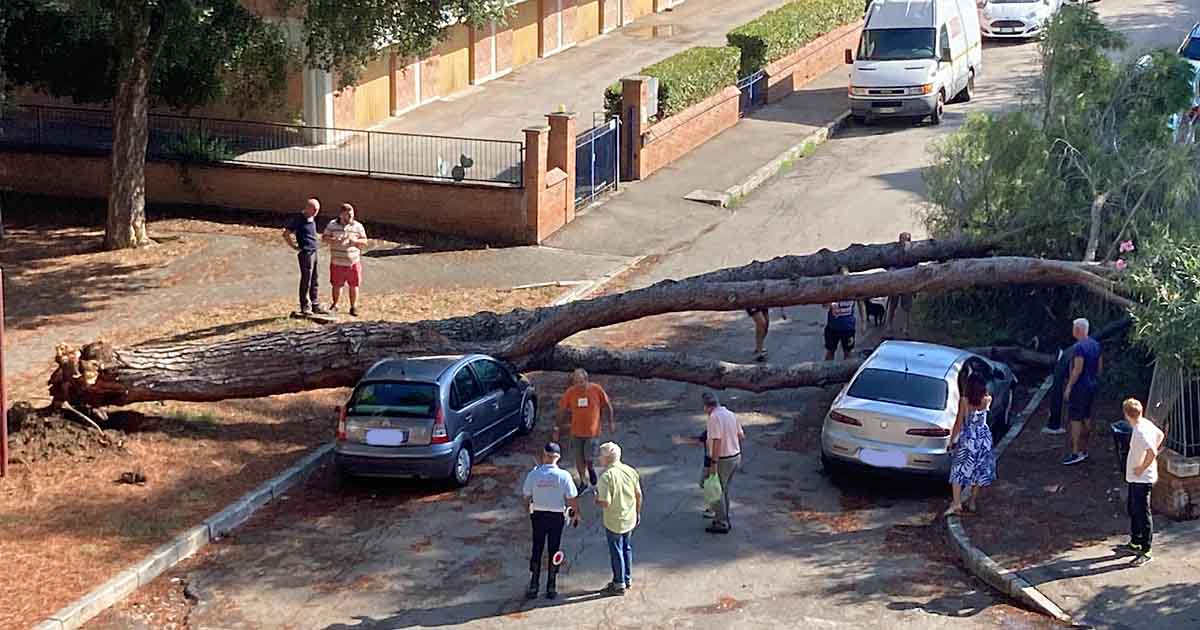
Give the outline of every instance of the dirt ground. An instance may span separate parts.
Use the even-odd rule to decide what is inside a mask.
[[[130,252],[105,252],[100,249],[101,230],[71,224],[74,216],[50,213],[55,222],[6,210],[7,228],[0,255],[5,274],[9,399],[14,405],[9,478],[0,480],[0,558],[22,570],[0,574],[0,591],[11,594],[0,603],[0,628],[25,628],[82,595],[181,530],[195,524],[294,462],[301,454],[330,437],[334,408],[347,393],[337,390],[208,404],[138,404],[112,416],[100,432],[75,421],[31,412],[47,404],[45,387],[55,343],[103,339],[114,344],[200,342],[226,337],[318,325],[286,317],[293,306],[289,296],[264,296],[238,282],[222,287],[222,271],[245,262],[212,256],[201,266],[181,264],[198,252],[210,252],[214,236],[253,240],[257,247],[283,247],[276,218],[259,218],[259,224],[244,225],[185,216],[165,216],[152,221],[149,228],[158,245]],[[418,290],[373,295],[364,300],[372,319],[411,321],[546,305],[566,290],[558,286],[522,290],[472,289]],[[384,233],[373,244],[381,249],[437,251],[470,245],[418,234]],[[168,308],[144,295],[164,291],[186,292],[201,286],[226,298]],[[143,483],[123,483],[127,472],[144,476]]]
[[[973,541],[1003,566],[1018,570],[1040,563],[1064,550],[1090,545],[1129,529],[1121,489],[1124,481],[1109,428],[1110,423],[1121,415],[1119,399],[1099,399],[1096,404],[1089,450],[1089,460],[1073,467],[1060,464],[1066,453],[1067,436],[1046,435],[1041,433],[1050,412],[1045,402],[999,462],[997,481],[980,500],[980,514],[962,519]]]

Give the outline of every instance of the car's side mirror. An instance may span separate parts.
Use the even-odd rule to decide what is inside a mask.
[[[849,49],[844,49],[844,63],[848,65],[852,65],[854,61],[853,52]]]

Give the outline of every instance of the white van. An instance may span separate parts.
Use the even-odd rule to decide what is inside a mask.
[[[874,0],[868,7],[857,55],[846,49],[846,63],[852,65],[849,81],[849,99],[851,112],[855,119],[866,122],[881,117],[929,117],[933,125],[941,122],[946,101],[970,101],[982,64],[981,33],[975,0]]]

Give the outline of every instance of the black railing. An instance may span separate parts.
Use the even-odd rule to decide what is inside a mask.
[[[151,114],[148,118],[149,135],[147,153],[149,158],[208,162],[221,161],[359,173],[404,176],[470,182],[489,182],[522,186],[524,147],[522,142],[373,131]],[[112,148],[112,114],[105,110],[29,105],[8,106],[0,114],[0,146],[107,154]]]

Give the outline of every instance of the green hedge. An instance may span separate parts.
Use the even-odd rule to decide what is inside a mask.
[[[740,50],[730,47],[693,47],[642,69],[641,74],[656,77],[659,81],[658,99],[659,103],[658,119],[666,118],[717,93],[724,88],[736,84],[740,59]]]
[[[741,61],[739,76],[747,76],[801,48],[834,29],[862,18],[863,0],[803,0],[785,5],[769,12],[729,32],[727,38],[728,44],[741,50]]]

